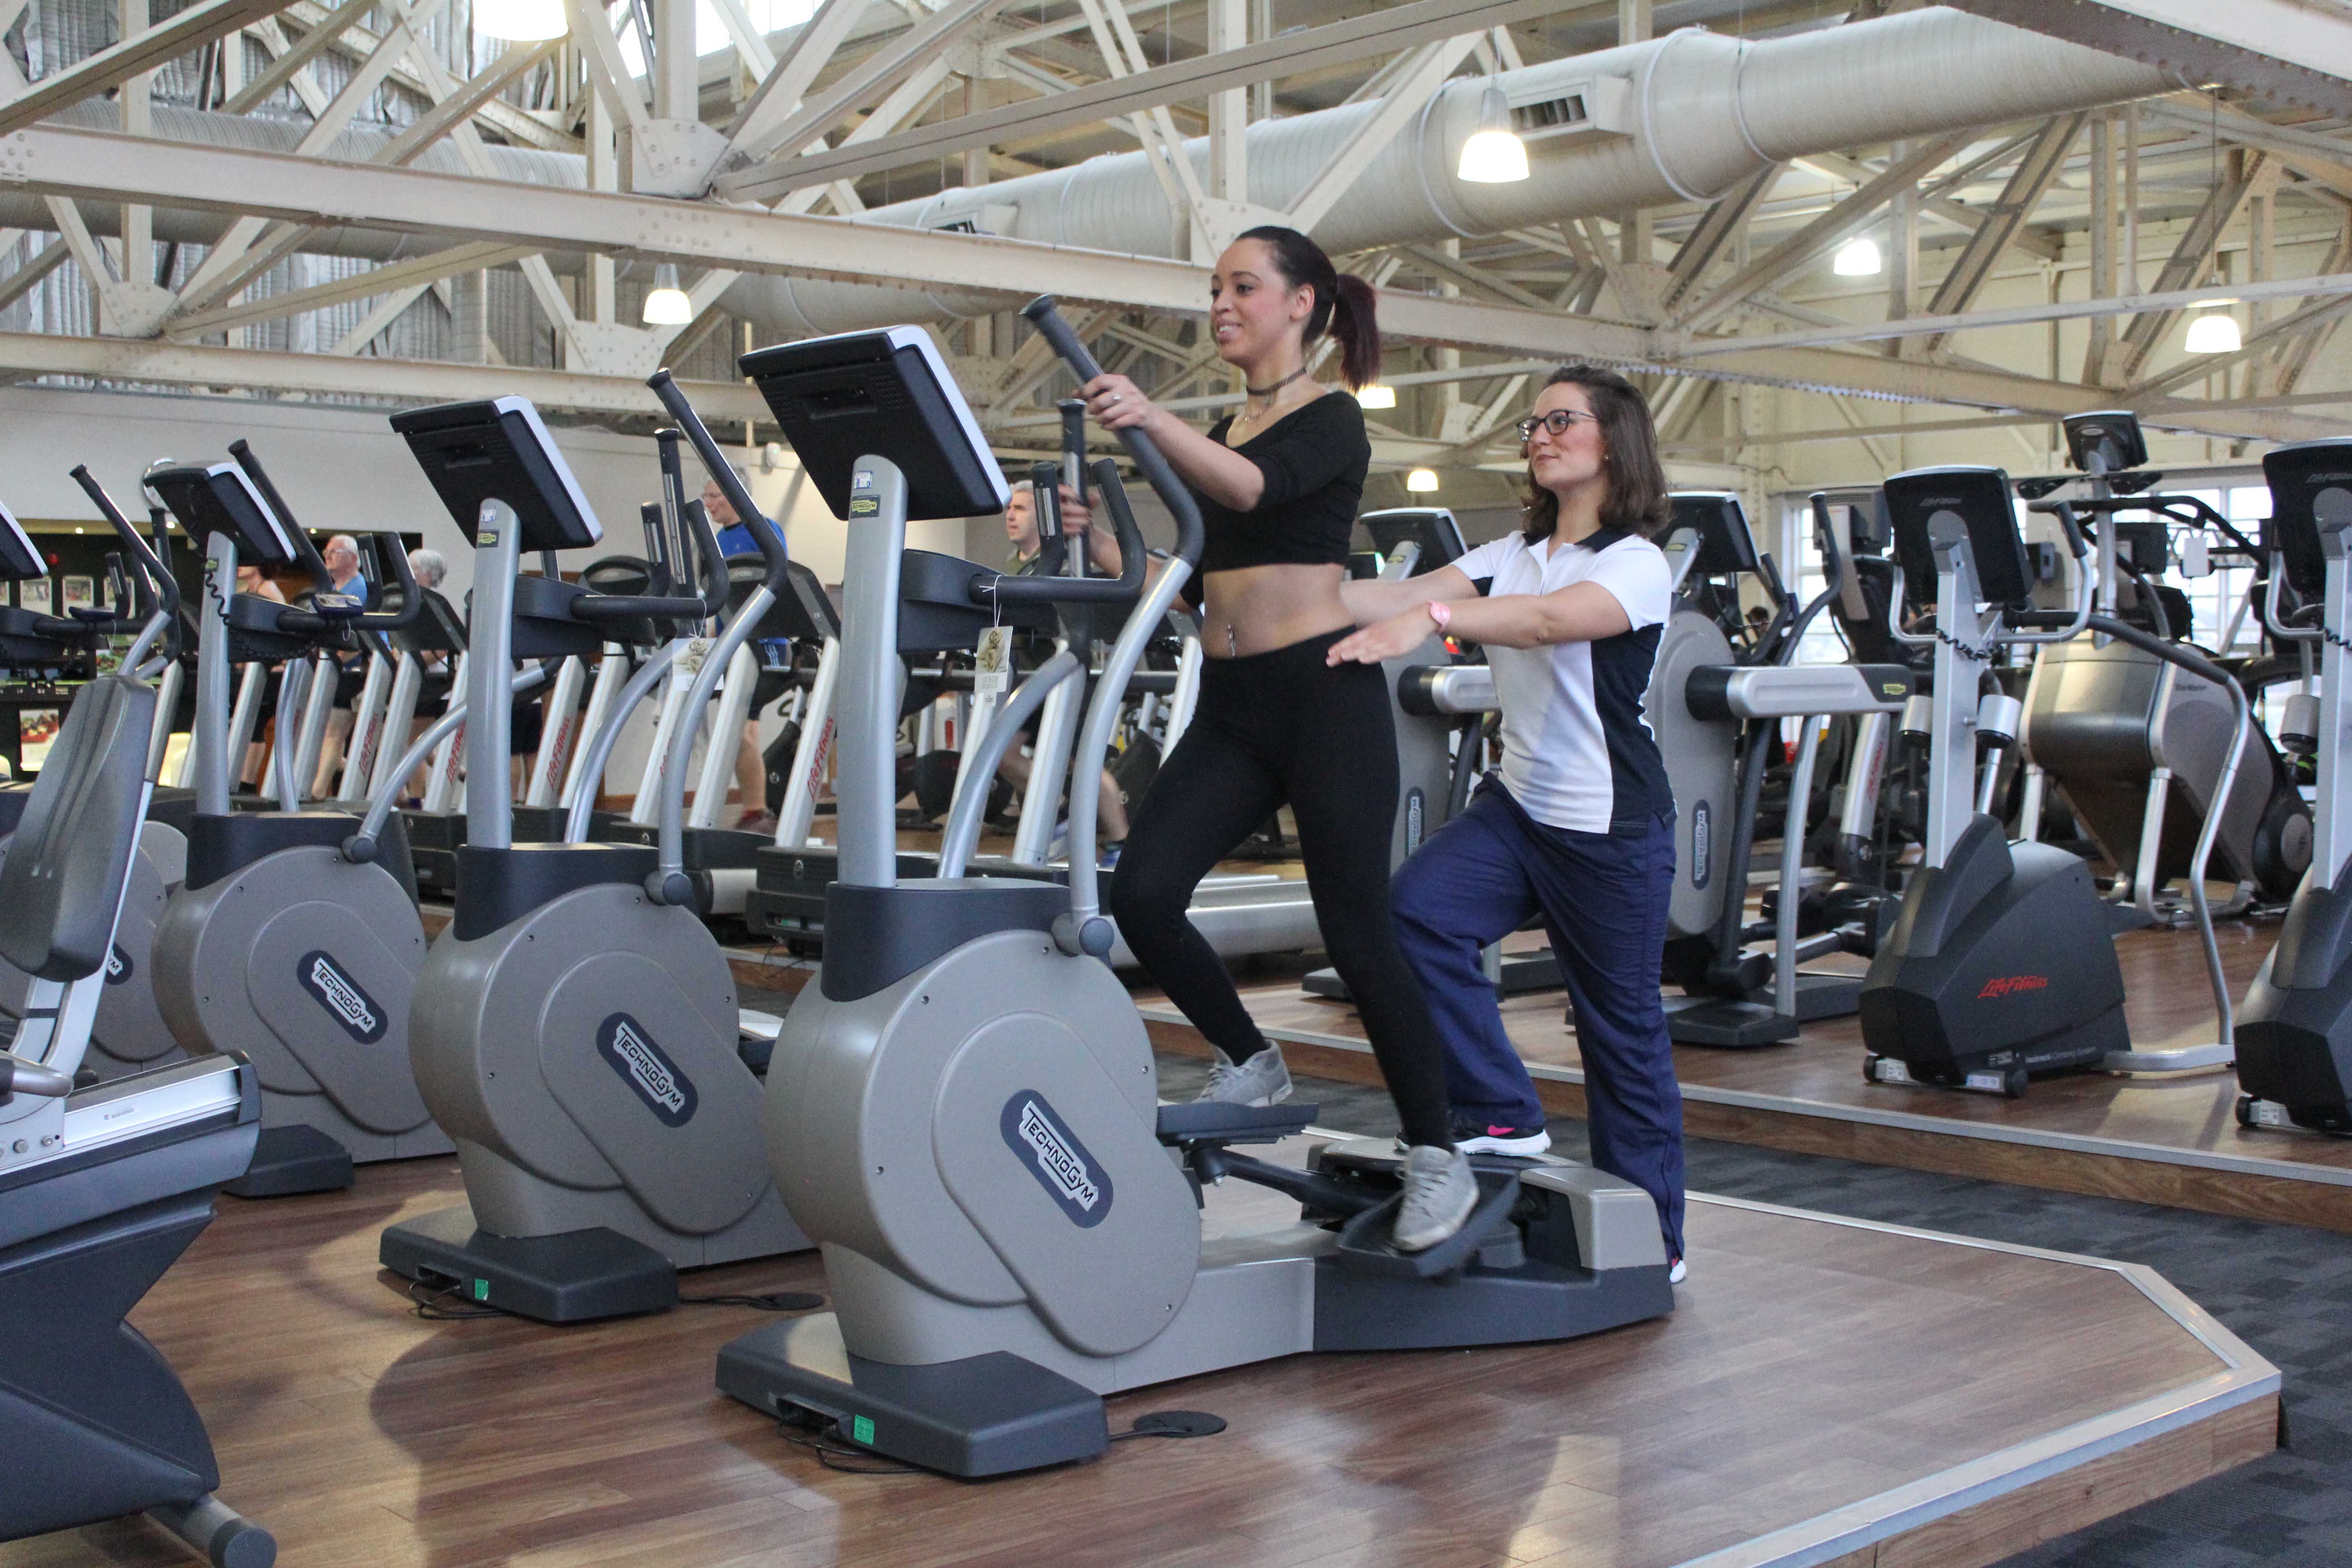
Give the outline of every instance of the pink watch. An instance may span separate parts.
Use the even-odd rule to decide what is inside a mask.
[[[1453,617],[1453,611],[1449,603],[1433,600],[1427,602],[1425,607],[1430,617],[1437,629],[1442,633],[1447,629]]]

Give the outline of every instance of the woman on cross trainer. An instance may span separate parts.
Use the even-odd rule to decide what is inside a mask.
[[[1463,814],[1433,835],[1396,874],[1393,895],[1400,944],[1426,993],[1444,1039],[1456,1148],[1509,1154],[1536,1154],[1549,1146],[1532,1079],[1506,1033],[1480,952],[1540,912],[1569,988],[1583,1068],[1593,1163],[1649,1191],[1657,1203],[1674,1279],[1682,1279],[1684,1191],[1681,1104],[1658,988],[1675,868],[1674,799],[1643,705],[1670,604],[1668,563],[1652,539],[1670,515],[1650,414],[1639,390],[1612,371],[1580,365],[1557,371],[1520,426],[1529,479],[1523,530],[1475,549],[1444,569],[1400,583],[1349,582],[1343,593],[1362,629],[1330,649],[1332,662],[1374,664],[1418,647],[1435,627],[1485,647],[1502,710],[1503,762]]]
[[[1110,895],[1110,910],[1129,947],[1217,1051],[1205,1100],[1263,1107],[1291,1092],[1286,1065],[1244,1009],[1221,960],[1186,915],[1202,877],[1286,802],[1292,808],[1320,931],[1331,960],[1354,997],[1401,1118],[1408,1167],[1393,1241],[1401,1250],[1424,1250],[1457,1232],[1477,1201],[1475,1178],[1451,1140],[1441,1047],[1421,988],[1401,958],[1390,915],[1387,858],[1399,784],[1390,700],[1380,670],[1326,658],[1354,624],[1339,589],[1371,449],[1356,398],[1309,378],[1308,348],[1329,331],[1349,386],[1364,384],[1379,368],[1379,340],[1370,285],[1338,273],[1318,246],[1297,230],[1269,226],[1248,230],[1220,256],[1212,279],[1210,324],[1219,356],[1244,373],[1246,405],[1203,435],[1150,402],[1125,375],[1103,374],[1082,388],[1094,418],[1111,430],[1139,427],[1150,435],[1198,500],[1208,537],[1202,563],[1203,671],[1196,714],[1137,809]]]

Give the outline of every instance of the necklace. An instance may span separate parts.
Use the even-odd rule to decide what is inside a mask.
[[[1284,387],[1307,374],[1308,367],[1303,363],[1299,368],[1265,387],[1256,387],[1244,384],[1245,395],[1254,397],[1268,397],[1278,392]]]

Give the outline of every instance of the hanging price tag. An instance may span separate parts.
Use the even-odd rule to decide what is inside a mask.
[[[977,647],[977,666],[974,689],[976,695],[1002,695],[1008,689],[1010,682],[1010,628],[1003,626],[992,626],[982,631]]]

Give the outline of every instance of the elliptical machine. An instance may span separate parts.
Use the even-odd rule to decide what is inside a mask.
[[[840,876],[828,897],[826,964],[787,1017],[763,1106],[770,1156],[795,1215],[823,1247],[836,1312],[775,1325],[734,1341],[719,1355],[719,1387],[765,1413],[828,1428],[858,1447],[959,1476],[990,1475],[1098,1455],[1108,1441],[1103,1393],[1308,1351],[1422,1348],[1570,1337],[1668,1312],[1673,1304],[1654,1203],[1638,1188],[1564,1162],[1478,1161],[1479,1205],[1456,1237],[1412,1256],[1388,1247],[1404,1160],[1385,1139],[1329,1147],[1304,1172],[1233,1152],[1304,1132],[1311,1107],[1158,1106],[1154,1058],[1140,1016],[1108,965],[1112,924],[1098,912],[1094,790],[1073,790],[1069,885],[964,877],[898,881],[891,798],[902,636],[919,617],[943,636],[947,574],[962,574],[961,620],[972,630],[1013,603],[1118,603],[1141,587],[1145,550],[1110,459],[1093,469],[1123,553],[1118,581],[1020,577],[903,548],[908,518],[976,516],[1003,505],[1003,479],[929,335],[917,327],[788,343],[743,360],[828,504],[850,524],[841,705]],[[1120,438],[1179,523],[1178,547],[1125,624],[1087,712],[1075,763],[1082,780],[1101,764],[1129,673],[1198,560],[1204,534],[1194,501],[1146,436],[1130,428]],[[1199,1206],[1226,1174],[1298,1198],[1300,1223],[1204,1242]],[[968,775],[981,792],[1024,716],[1076,667],[1066,649],[1027,679],[983,740]],[[1024,310],[1083,381],[1097,368],[1047,298]],[[901,584],[922,579],[920,615],[899,618]],[[968,786],[954,809],[977,815],[980,795]]]
[[[191,821],[187,877],[157,921],[152,966],[156,1000],[174,1037],[191,1055],[234,1050],[247,1054],[263,1086],[265,1128],[250,1170],[228,1188],[236,1196],[257,1198],[341,1189],[352,1184],[354,1163],[447,1152],[453,1145],[432,1124],[407,1068],[404,1048],[409,998],[425,948],[413,886],[382,864],[354,860],[342,849],[358,819],[342,810],[234,811],[230,799],[228,676],[232,662],[284,649],[291,689],[300,649],[348,629],[400,631],[422,607],[403,554],[392,549],[404,601],[399,611],[371,616],[355,601],[321,591],[306,609],[228,592],[241,554],[272,565],[293,560],[299,530],[258,461],[240,441],[234,464],[159,469],[148,480],[206,550],[193,767],[199,807]],[[281,801],[299,793],[289,731],[278,749]]]
[[[269,1568],[275,1542],[213,1497],[220,1471],[201,1416],[167,1362],[124,1318],[210,1221],[215,1191],[246,1167],[258,1131],[261,1096],[254,1070],[240,1057],[215,1056],[162,1066],[77,1091],[73,1079],[85,1053],[152,786],[145,773],[157,700],[141,668],[177,614],[178,594],[166,571],[118,516],[110,516],[162,602],[114,673],[97,676],[76,697],[27,801],[0,879],[0,957],[32,975],[32,1005],[0,1063],[0,1430],[7,1433],[7,1484],[0,1489],[0,1540],[12,1540],[145,1510],[218,1568]]]
[[[2227,796],[2215,789],[2232,737],[2229,695],[2127,643],[2079,638],[2041,650],[2022,695],[2025,708],[2020,740],[2036,772],[2059,787],[2082,829],[2116,869],[2115,925],[2164,921],[2158,889],[2185,872],[2205,817],[2220,815],[2216,868],[2266,903],[2287,900],[2308,864],[2309,816],[2290,771],[2258,724]],[[2210,530],[2259,564],[2262,553],[2227,519],[2197,496],[2150,492],[2163,475],[2137,468],[2147,459],[2137,417],[2126,411],[2071,416],[2063,424],[2075,464],[2090,480],[2092,495],[2068,498],[2072,510],[2102,539],[2097,609],[2176,643],[2191,637],[2189,604],[2179,590],[2154,580],[2168,563],[2171,529]],[[2062,479],[2021,482],[2019,493],[2032,500],[2059,489]],[[2026,837],[2034,837],[2040,796],[2029,789]]]
[[[488,1306],[553,1322],[664,1310],[678,1300],[677,1270],[799,1249],[808,1244],[780,1200],[760,1148],[757,1079],[743,1058],[734,983],[724,952],[694,911],[695,884],[683,867],[682,802],[695,729],[676,726],[662,772],[659,848],[584,840],[601,753],[583,757],[591,788],[576,794],[564,843],[514,843],[507,789],[509,668],[515,658],[594,658],[617,623],[698,614],[699,599],[602,595],[554,576],[517,577],[519,554],[594,545],[603,530],[531,404],[513,397],[408,411],[391,419],[457,522],[476,542],[466,735],[470,789],[454,920],[427,953],[410,1012],[410,1057],[425,1101],[457,1143],[469,1202],[387,1228],[379,1246],[384,1268]],[[686,698],[687,712],[700,712],[733,653],[766,613],[786,574],[783,546],[665,370],[650,383],[760,542],[768,575],[729,616]],[[667,668],[651,659],[617,700],[625,712]],[[364,858],[381,801],[349,851]],[[698,543],[707,563],[719,559],[705,519]]]
[[[2312,857],[2276,943],[2249,988],[2239,1025],[2237,1118],[2242,1126],[2352,1134],[2352,793],[2345,753],[2352,715],[2352,439],[2338,438],[2278,447],[2263,459],[2273,505],[2265,542],[2273,552],[2263,617],[2271,635],[2289,643],[2318,644],[2320,691],[2290,700],[2302,710],[2286,728],[2313,741],[2316,774]],[[2292,586],[2303,605],[2292,617],[2281,613],[2282,584]]]
[[[2219,1017],[2219,1042],[2157,1052],[2135,1049],[2125,1020],[2123,982],[2104,906],[2084,861],[2048,844],[2011,843],[1989,805],[1996,769],[1978,784],[1974,763],[1980,738],[2006,744],[2015,736],[2021,704],[1998,692],[1978,699],[1980,679],[1996,647],[2058,642],[2088,629],[2121,641],[2227,690],[2237,729],[2215,795],[2226,800],[2245,746],[2249,704],[2235,682],[2198,654],[2093,610],[2094,574],[2082,571],[2072,613],[2031,608],[2032,581],[2007,474],[1994,468],[1937,468],[1893,476],[1885,484],[1899,560],[1889,615],[1899,614],[1905,572],[1931,563],[1938,584],[1933,633],[1892,632],[1902,642],[1935,647],[1929,795],[1924,863],[1908,883],[1894,931],[1874,958],[1860,995],[1866,1079],[1884,1084],[1917,1084],[2022,1096],[2032,1077],[2064,1070],[2170,1071],[2221,1066],[2231,1059],[2231,1008],[2203,881],[2221,817],[2207,814],[2188,876]],[[2087,552],[2070,503],[2046,500],[2032,506],[2057,518],[2078,563]],[[2100,532],[2101,566],[2112,568],[2113,529]]]

